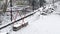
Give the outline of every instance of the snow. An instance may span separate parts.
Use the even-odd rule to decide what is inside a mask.
[[[0,28],[10,23],[11,23],[10,16],[5,15],[0,17],[3,17],[1,18],[2,20],[2,25],[0,25]]]
[[[29,17],[25,19],[26,22],[27,20],[29,24],[28,25],[28,26],[21,29],[15,32],[16,31],[11,31],[10,34],[60,34],[60,15],[55,14],[55,12],[49,15],[44,15],[46,16],[40,15],[40,12],[38,12],[36,13],[32,16]],[[56,12],[59,11],[59,6],[58,9],[55,10]],[[16,28],[18,26],[17,24]],[[32,13],[33,13],[33,12],[32,11]],[[27,15],[28,15],[28,14],[27,13]],[[20,25],[20,24],[19,23],[19,25]]]
[[[44,16],[39,14],[41,13],[39,12],[36,13],[32,16],[29,17],[25,19],[26,22],[27,20],[29,24],[28,25],[28,26],[23,28],[18,31],[14,32],[16,31],[11,31],[10,34],[60,34],[60,16],[58,15],[53,14]],[[40,16],[39,17],[39,15],[40,15]]]
[[[39,12],[37,13],[36,14],[32,16],[27,18],[28,20],[29,25],[27,27],[23,28],[18,31],[14,32],[13,30],[11,33],[12,34],[60,34],[60,16],[58,15],[52,14],[47,16],[39,15],[41,16],[37,15],[35,15],[39,13]],[[34,16],[34,17],[33,18],[33,16]]]
[[[22,25],[22,20],[14,24],[14,27],[18,27]]]
[[[4,33],[0,33],[1,34],[6,34],[6,32]]]

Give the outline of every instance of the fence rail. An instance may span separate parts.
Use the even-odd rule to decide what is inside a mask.
[[[13,22],[6,25],[0,28],[0,30],[5,28],[15,23],[28,17],[33,15],[37,12],[39,11],[35,11],[31,13],[15,21],[13,21]]]

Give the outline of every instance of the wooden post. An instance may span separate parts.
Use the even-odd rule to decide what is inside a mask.
[[[12,20],[12,0],[10,0],[10,2],[11,12],[10,11],[11,15],[11,22]]]

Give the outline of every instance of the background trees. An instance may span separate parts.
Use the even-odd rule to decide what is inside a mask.
[[[39,4],[41,8],[42,5],[43,7],[46,2],[45,0],[39,0]]]
[[[46,4],[46,1],[44,0],[29,0],[29,4],[33,7],[33,10],[38,8],[44,5],[45,2]]]

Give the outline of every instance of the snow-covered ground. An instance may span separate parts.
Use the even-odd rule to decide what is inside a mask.
[[[41,16],[37,15],[39,12],[35,14],[35,17],[30,16],[33,18],[29,19],[29,18],[31,17],[28,18],[26,18],[30,20],[29,21],[28,20],[29,24],[28,26],[23,28],[18,31],[14,32],[13,30],[11,33],[12,34],[60,34],[60,15],[56,14],[58,12],[59,13],[60,6],[58,6],[55,11],[56,12],[54,12],[50,15],[45,16],[39,15]],[[33,14],[33,16],[34,16],[34,15]]]
[[[46,16],[44,16],[40,15],[42,16],[36,15],[32,15],[34,16],[36,16],[30,19],[29,20],[30,17],[26,19],[29,19],[28,23],[29,21],[29,25],[28,26],[23,28],[18,31],[14,32],[13,30],[11,33],[12,34],[60,34],[60,16],[58,15],[53,14]],[[37,12],[36,14],[38,14]],[[31,16],[31,17],[32,17],[33,16]]]
[[[28,25],[28,26],[21,29],[17,31],[12,31],[8,33],[13,34],[60,34],[60,15],[55,14],[58,12],[56,11],[59,11],[60,6],[58,6],[58,8],[54,11],[56,12],[51,13],[53,14],[43,16],[42,14],[41,16],[39,12],[38,12],[34,14],[34,15],[29,17],[25,19],[26,22],[27,20],[29,24]],[[40,16],[39,17],[39,15],[40,15]]]
[[[14,32],[16,31],[11,31],[10,34],[60,34],[60,16],[55,14],[47,15],[44,16],[42,15],[39,16],[39,12],[37,12],[37,13],[32,16],[31,16],[25,19],[28,20],[28,24],[29,22],[28,26],[23,28],[18,31]]]
[[[59,1],[54,4],[58,7],[55,8],[55,12],[53,12],[59,14],[60,12],[60,1]]]

